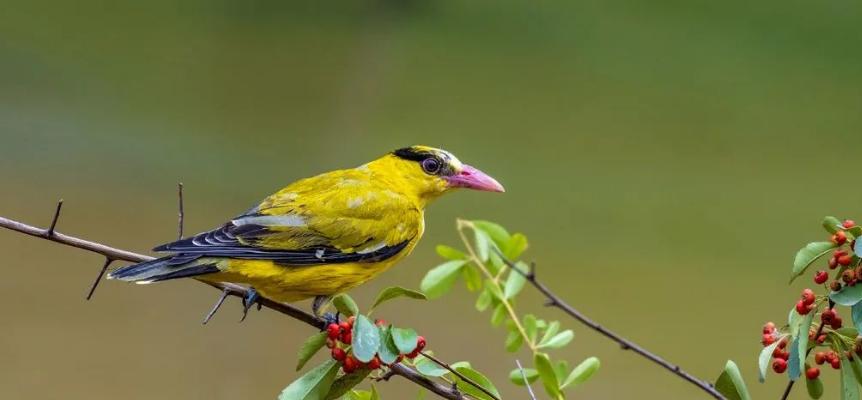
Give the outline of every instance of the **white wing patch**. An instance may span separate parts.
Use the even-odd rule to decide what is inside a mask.
[[[266,226],[298,227],[303,227],[307,225],[307,221],[303,216],[292,214],[288,214],[284,215],[260,216],[253,216],[245,217],[233,220],[232,221],[233,225],[240,226],[250,224]]]
[[[370,246],[357,251],[358,254],[365,254],[374,252],[383,248],[387,246],[385,242],[380,242],[378,243]]]

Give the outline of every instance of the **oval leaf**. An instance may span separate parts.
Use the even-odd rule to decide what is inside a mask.
[[[324,331],[309,337],[302,345],[298,354],[298,362],[296,367],[296,371],[301,370],[306,363],[325,345],[327,337],[327,333]]]
[[[528,244],[526,236],[520,233],[516,233],[512,235],[512,236],[504,252],[505,257],[510,260],[514,260],[518,259],[521,255],[527,248]]]
[[[477,256],[481,262],[487,262],[489,258],[491,242],[491,240],[486,232],[480,229],[474,229],[474,241],[476,249]]]
[[[362,368],[349,374],[344,375],[337,379],[335,381],[325,398],[327,400],[336,400],[340,398],[353,388],[363,381],[371,372],[371,370],[367,368]]]
[[[372,306],[372,310],[382,303],[395,298],[401,297],[405,297],[422,300],[426,300],[426,295],[417,291],[396,286],[394,287],[389,287],[380,292]]]
[[[334,360],[329,360],[311,370],[293,382],[282,391],[277,400],[319,400],[324,399],[330,388],[340,367],[340,365]]]
[[[759,380],[761,383],[765,381],[765,378],[767,373],[767,369],[771,360],[773,352],[778,345],[781,340],[778,340],[767,347],[763,348],[759,356],[758,364],[759,368]]]
[[[394,344],[401,354],[407,354],[412,352],[417,347],[418,336],[415,330],[407,328],[399,328],[391,327],[391,332]]]
[[[511,236],[507,230],[500,225],[489,221],[475,220],[473,222],[474,227],[483,231],[490,237],[500,250],[505,250],[511,240]]]
[[[390,327],[384,327],[386,328],[381,328],[380,345],[377,352],[381,361],[386,364],[390,364],[395,361],[400,353],[393,341]]]
[[[357,315],[354,324],[352,334],[352,351],[356,359],[361,362],[366,363],[372,360],[380,347],[380,329],[375,325],[364,315]]]
[[[342,314],[349,316],[354,316],[358,314],[358,307],[353,299],[349,295],[345,294],[339,294],[332,298],[332,303],[338,311]]]
[[[450,260],[456,260],[467,259],[468,257],[461,251],[452,247],[444,245],[438,245],[435,249],[438,255],[445,259]]]
[[[513,265],[519,270],[510,270],[504,289],[504,297],[507,299],[511,299],[521,291],[527,281],[524,275],[528,272],[528,266],[522,262],[519,262]]]
[[[587,381],[600,367],[600,362],[598,358],[594,357],[590,357],[585,360],[575,367],[564,381],[560,387],[562,389],[569,387],[574,387]]]
[[[510,372],[509,376],[509,380],[513,383],[520,386],[525,386],[524,379],[525,375],[527,379],[527,382],[532,383],[539,378],[539,374],[535,369],[525,368],[523,375],[520,369],[516,368]]]
[[[797,252],[795,256],[791,278],[791,282],[796,278],[804,273],[808,266],[821,257],[836,247],[835,243],[829,242],[814,242],[808,244]]]
[[[556,399],[560,397],[561,393],[559,389],[560,385],[555,371],[547,354],[543,353],[535,353],[534,358],[534,363],[537,371],[542,381],[544,387],[546,391],[551,398]]]
[[[499,392],[489,379],[477,371],[468,366],[460,366],[454,369],[464,376],[480,386],[498,398],[500,398]],[[481,390],[470,383],[460,380],[460,378],[453,376],[459,390],[478,399],[491,400],[495,400],[494,397],[489,396]]]
[[[425,357],[420,355],[414,362],[414,366],[416,367],[417,371],[426,376],[433,377],[440,377],[450,372],[429,359]]]
[[[552,337],[547,341],[539,344],[539,349],[550,348],[559,348],[564,346],[568,344],[574,337],[574,332],[571,330],[566,330]]]
[[[750,400],[750,395],[744,382],[737,366],[733,361],[728,360],[724,370],[715,383],[715,388],[729,400]]]
[[[815,313],[810,311],[802,320],[802,322],[797,330],[797,345],[796,358],[794,358],[792,353],[787,363],[792,363],[795,359],[797,363],[797,368],[801,371],[805,371],[805,361],[808,350],[808,343],[809,337],[808,333]]]
[[[427,272],[420,285],[420,290],[426,294],[427,298],[432,299],[442,296],[451,288],[459,273],[461,268],[466,264],[466,260],[454,260],[442,264],[434,268]]]
[[[826,216],[822,222],[822,225],[826,231],[832,234],[836,233],[838,231],[843,229],[842,222],[835,217],[831,216]]]
[[[847,359],[842,357],[841,360],[841,400],[858,400],[860,396],[858,385],[852,371],[852,368]]]
[[[862,301],[862,285],[857,285],[851,286],[845,286],[837,292],[832,292],[829,296],[832,301],[838,304],[845,306],[852,306]]]
[[[816,379],[806,379],[806,385],[808,393],[811,398],[816,400],[821,398],[823,393],[823,386],[822,382],[819,377]]]

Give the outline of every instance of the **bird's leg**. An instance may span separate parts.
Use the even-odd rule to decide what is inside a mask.
[[[253,288],[249,286],[246,297],[243,298],[243,315],[240,321],[241,323],[246,319],[248,312],[254,304],[258,302],[260,296],[257,291]]]

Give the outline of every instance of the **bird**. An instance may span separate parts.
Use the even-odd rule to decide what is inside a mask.
[[[376,277],[408,256],[422,237],[425,229],[424,212],[427,205],[442,195],[461,188],[492,192],[505,192],[504,187],[495,179],[476,168],[463,163],[450,152],[437,148],[416,145],[395,150],[356,168],[337,170],[299,180],[270,195],[258,204],[215,229],[155,247],[154,251],[168,254],[160,258],[118,268],[108,274],[109,279],[145,284],[182,278],[191,278],[210,283],[230,282],[248,287],[248,295],[244,300],[243,319],[252,305],[262,296],[275,301],[287,303],[313,298],[312,309],[315,316],[320,316],[320,309],[335,295],[346,292]]]

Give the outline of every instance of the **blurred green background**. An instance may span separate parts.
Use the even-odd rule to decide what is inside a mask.
[[[427,235],[410,259],[352,294],[365,304],[382,287],[395,284],[417,288],[422,275],[437,262],[434,243],[456,244],[455,217],[490,219],[527,234],[542,278],[582,311],[701,377],[715,379],[728,358],[738,361],[755,398],[778,398],[784,377],[756,384],[760,326],[767,320],[781,321],[810,277],[787,287],[791,257],[804,242],[826,237],[818,225],[823,214],[859,218],[861,189],[850,170],[862,121],[862,7],[853,1],[661,1],[518,2],[507,1],[194,2],[4,2],[0,22],[0,214],[45,226],[59,197],[67,202],[58,230],[141,252],[175,237],[176,181],[186,183],[187,233],[210,229],[295,179],[333,169],[359,165],[397,147],[419,143],[443,147],[498,178],[509,190],[504,196],[462,192],[442,199],[427,212]],[[235,298],[205,327],[199,323],[218,293],[189,281],[141,287],[106,281],[89,304],[82,299],[102,261],[98,256],[0,230],[0,316],[0,389],[9,399],[189,399],[272,399],[293,377],[297,344],[312,332],[306,326],[271,312],[254,312],[243,325]],[[452,361],[467,359],[496,380],[507,398],[527,398],[504,378],[518,357],[502,350],[505,332],[472,310],[473,296],[458,286],[450,296],[428,303],[392,302],[379,315],[420,330],[440,357]],[[575,362],[596,354],[604,366],[591,382],[570,392],[571,398],[704,398],[702,392],[570,321],[578,336],[558,357]],[[385,399],[413,398],[416,388],[408,382],[395,379],[380,386]],[[518,306],[548,318],[563,318],[529,291]],[[836,373],[826,372],[827,398],[837,397]]]

